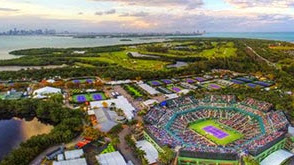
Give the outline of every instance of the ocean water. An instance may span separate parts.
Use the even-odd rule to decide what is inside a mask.
[[[131,37],[132,41],[123,42],[119,40],[122,38],[93,38],[95,39],[87,38],[74,38],[70,37],[50,36],[0,36],[0,60],[16,58],[16,56],[10,55],[9,52],[14,50],[31,48],[52,47],[64,48],[75,47],[87,47],[102,46],[122,44],[146,43],[151,42],[158,42],[163,41],[169,37],[163,38],[154,37],[147,40],[140,38],[132,38]],[[271,33],[258,33],[256,32],[232,33],[226,32],[228,33],[208,33],[204,35],[200,36],[190,36],[193,37],[221,37],[228,38],[226,37],[239,38],[254,38],[263,39],[278,40],[285,41],[294,42],[294,32],[282,33],[283,32]]]
[[[120,42],[121,38],[77,38],[57,36],[0,36],[0,60],[16,58],[17,56],[10,55],[9,52],[14,50],[23,49],[34,48],[51,47],[58,48],[81,47],[87,47],[104,46],[122,44],[148,43],[149,42],[160,42],[165,40],[166,39],[158,38],[145,39],[139,38],[132,38],[131,37],[132,41],[121,41]]]
[[[216,32],[214,33],[208,33],[202,36],[203,37],[215,37],[232,38],[249,38],[260,39],[277,40],[283,41],[294,42],[294,32],[240,32],[236,33],[228,32]]]

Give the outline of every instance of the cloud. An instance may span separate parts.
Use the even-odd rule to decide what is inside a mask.
[[[112,9],[110,10],[102,12],[100,11],[95,12],[95,15],[101,16],[102,15],[109,15],[117,13],[116,12],[116,10],[114,9]]]
[[[149,15],[149,13],[141,11],[142,12],[138,12],[136,13],[130,14],[130,16],[137,17],[145,17]]]
[[[265,7],[286,8],[293,7],[294,5],[294,0],[224,0],[228,3],[239,8],[243,8],[260,7]]]
[[[103,12],[95,12],[95,15],[99,15],[99,16],[103,15]]]
[[[116,12],[116,10],[114,9],[110,9],[112,10],[105,11],[104,14],[108,15],[113,14],[117,13]]]
[[[0,7],[0,11],[8,12],[12,12],[19,11],[19,9],[5,8]]]
[[[118,16],[123,17],[144,17],[149,16],[149,13],[148,12],[140,11],[142,12],[128,13],[124,13]]]
[[[186,8],[187,9],[193,9],[198,8],[203,6],[204,4],[203,0],[92,0],[90,1],[103,2],[108,2],[121,3],[128,6],[152,6],[158,7],[175,6],[182,6]]]
[[[83,12],[79,12],[78,15],[83,15],[84,13]]]

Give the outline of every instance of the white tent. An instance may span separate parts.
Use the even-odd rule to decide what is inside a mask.
[[[108,153],[104,154],[101,154],[97,156],[96,157],[96,158],[100,165],[127,165],[127,164],[124,159],[122,155],[117,151],[115,152]]]
[[[47,87],[42,88],[38,89],[33,92],[33,95],[38,96],[36,95],[43,96],[49,94],[54,94],[61,93],[61,89],[57,88],[55,88],[47,86]]]
[[[137,141],[136,144],[137,147],[146,152],[146,156],[145,157],[148,161],[149,164],[153,164],[157,162],[158,156],[159,154],[155,147],[149,142],[145,140],[140,140],[142,141]]]

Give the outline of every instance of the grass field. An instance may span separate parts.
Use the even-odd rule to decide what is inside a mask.
[[[191,51],[173,50],[168,50],[168,53],[149,52],[145,50],[142,49],[136,50],[143,54],[149,54],[162,56],[169,57],[180,57],[178,56],[185,57],[205,57],[209,59],[212,59],[218,57],[224,58],[236,56],[237,47],[236,49],[235,46],[233,42],[229,42],[223,43],[213,42],[212,44],[213,48],[209,49],[205,49],[200,52]]]
[[[156,71],[163,70],[167,70],[166,66],[172,62],[153,59],[138,59],[132,58],[127,55],[128,52],[138,52],[144,54],[157,55],[167,57],[203,57],[211,59],[218,57],[225,58],[229,57],[236,56],[237,49],[233,42],[223,42],[225,43],[217,42],[212,42],[212,47],[198,51],[189,51],[177,50],[169,49],[167,53],[150,52],[145,49],[145,46],[150,44],[145,44],[142,46],[137,46],[136,48],[124,47],[127,50],[117,51],[115,52],[97,53],[97,57],[75,57],[86,62],[78,62],[74,65],[85,67],[96,67],[91,64],[87,64],[87,61],[91,62],[95,61],[99,62],[103,62],[111,64],[116,64],[128,69],[137,70],[152,70]],[[180,44],[178,45],[192,44],[194,42],[170,42],[169,44],[175,45]],[[159,43],[156,45],[162,45],[164,48],[165,43]],[[196,48],[197,48],[197,45],[189,45]]]
[[[99,154],[104,154],[114,152],[116,151],[112,143],[111,143],[109,144],[108,144],[107,148],[106,148]]]
[[[202,85],[203,87],[208,89],[217,90],[223,88],[224,88],[224,87],[218,84],[214,83],[207,83]]]
[[[120,52],[100,53],[99,52],[100,57],[83,57],[79,58],[88,61],[97,61],[104,62],[112,64],[117,64],[121,66],[129,69],[138,70],[164,70],[166,65],[170,63],[171,62],[166,62],[158,60],[151,60],[135,59],[131,58],[127,55],[128,51],[120,51]]]
[[[204,136],[211,141],[219,145],[226,145],[231,143],[243,137],[243,135],[235,130],[231,129],[233,128],[228,128],[228,127],[213,120],[204,120],[206,121],[201,121],[190,125],[189,128],[198,133]],[[208,126],[212,126],[228,134],[229,135],[221,139],[205,131],[204,128]]]
[[[127,90],[137,97],[142,97],[143,95],[137,90],[132,86],[130,85],[126,85]]]

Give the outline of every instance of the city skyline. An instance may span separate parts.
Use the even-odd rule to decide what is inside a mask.
[[[184,32],[191,32],[197,30],[204,30],[212,32],[249,32],[253,31],[268,32],[276,32],[293,31],[294,21],[294,0],[261,0],[257,1],[249,0],[155,0],[72,0],[53,0],[49,1],[41,0],[37,1],[33,0],[0,0],[1,5],[0,10],[0,31],[6,31],[13,28],[24,29],[55,29],[59,31],[84,32],[94,32],[98,33],[109,32],[171,32],[179,31]]]

